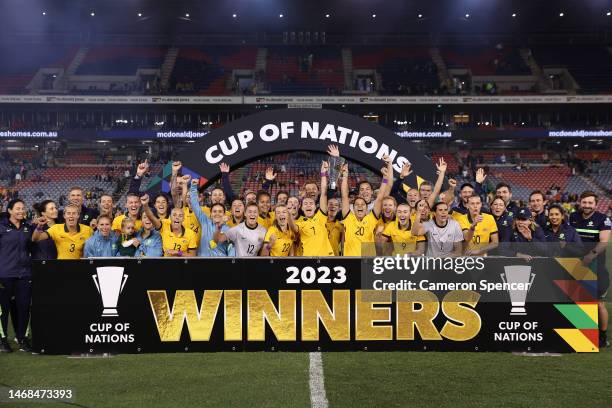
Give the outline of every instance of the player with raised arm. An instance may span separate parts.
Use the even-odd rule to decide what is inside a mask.
[[[371,256],[375,256],[375,231],[381,211],[383,197],[389,192],[392,181],[393,173],[392,163],[389,156],[385,155],[382,160],[386,163],[387,171],[387,177],[383,176],[380,187],[371,212],[368,212],[368,206],[365,200],[360,197],[356,198],[353,204],[353,210],[350,209],[348,180],[348,167],[346,164],[342,174],[341,190],[342,200],[342,223],[345,228],[345,235],[343,251],[344,256],[360,256],[364,255]],[[372,247],[367,249],[367,254],[363,254],[362,247],[363,243]]]
[[[337,216],[340,209],[340,205],[338,199],[334,198],[330,198],[328,201],[328,216],[326,224],[326,228],[328,233],[328,238],[333,249],[335,256],[341,256],[341,245],[343,237],[344,232],[344,228]]]
[[[326,227],[327,219],[327,181],[329,166],[328,162],[323,162],[321,166],[321,191],[319,201],[319,208],[317,208],[315,196],[307,195],[303,198],[301,208],[304,216],[299,216],[293,225],[290,225],[294,232],[299,235],[298,251],[295,254],[299,256],[334,256],[334,252],[328,237],[328,232]],[[328,146],[328,153],[331,155],[339,154],[336,146]],[[287,200],[293,211],[292,196]]]
[[[189,202],[194,213],[201,228],[201,235],[197,255],[201,257],[219,257],[234,256],[235,252],[233,246],[228,242],[224,242],[218,245],[214,240],[214,235],[218,228],[221,232],[225,232],[230,229],[225,223],[227,217],[225,214],[225,208],[221,203],[212,204],[210,211],[210,216],[206,215],[199,205],[197,188],[199,180],[193,179],[190,185]]]
[[[183,226],[184,214],[181,208],[173,208],[169,219],[161,220],[154,215],[149,206],[149,197],[145,193],[140,199],[145,213],[154,226],[160,232],[162,239],[164,257],[192,257],[196,255],[197,245],[197,238],[195,233],[191,230]]]

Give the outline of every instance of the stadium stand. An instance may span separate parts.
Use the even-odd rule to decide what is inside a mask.
[[[36,44],[27,44],[27,52],[23,52],[24,48],[24,44],[11,44],[2,42],[0,45],[0,53],[3,57],[0,66],[0,94],[12,94],[23,93],[26,87],[40,68],[67,68],[77,51],[79,47],[67,45],[47,44],[42,45]]]
[[[551,67],[558,67],[567,68],[578,84],[583,93],[602,93],[612,91],[612,54],[608,47],[598,46],[581,45],[579,46],[545,46],[534,47],[531,49],[535,59],[542,68]]]
[[[125,75],[123,76],[135,75],[139,69],[146,68],[157,69],[161,66],[167,48],[159,47],[131,47],[103,46],[101,47],[93,47],[87,53],[83,61],[76,71],[76,75]]]
[[[328,46],[306,47],[295,47],[279,46],[268,48],[268,52],[266,76],[270,90],[273,94],[286,95],[290,94],[305,95],[324,95],[341,93],[344,87],[344,80],[340,48]]]
[[[458,68],[466,68],[470,69],[473,75],[531,75],[531,71],[522,59],[517,49],[512,47],[480,47],[473,46],[469,47],[444,47],[439,49],[448,69]]]
[[[352,48],[353,54],[353,68],[358,69],[374,69],[382,75],[384,94],[414,94],[414,95],[431,93],[439,88],[439,80],[437,74],[437,67],[433,62],[427,48],[421,47],[375,47],[360,46]]]
[[[230,47],[213,46],[198,48],[180,48],[172,74],[171,85],[171,90],[178,93],[185,94],[214,95],[226,95],[230,93],[231,86],[228,89],[228,83],[231,79],[234,70],[240,69],[251,70],[255,69],[255,60],[257,51],[255,47]]]

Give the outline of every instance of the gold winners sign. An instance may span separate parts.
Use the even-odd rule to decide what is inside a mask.
[[[535,259],[529,264],[514,258],[461,258],[419,263],[419,270],[380,269],[386,258],[353,259],[331,258],[326,259],[266,258],[240,259],[124,259],[110,258],[69,262],[55,261],[40,262],[35,265],[32,322],[33,344],[39,352],[47,354],[96,353],[144,353],[159,352],[284,350],[289,351],[343,351],[347,350],[390,351],[413,350],[570,352],[599,350],[589,336],[597,331],[596,311],[590,311],[589,290],[575,291],[575,285],[592,277],[577,259]]]

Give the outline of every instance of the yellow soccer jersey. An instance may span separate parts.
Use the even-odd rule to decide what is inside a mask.
[[[281,231],[276,225],[272,225],[267,231],[264,240],[265,244],[270,242],[270,238],[273,234],[276,239],[274,244],[270,250],[270,256],[289,256],[292,247],[294,242],[294,234],[290,229],[285,232]]]
[[[498,233],[497,225],[493,216],[489,214],[482,213],[483,220],[477,224],[471,241],[468,246],[469,250],[476,248],[480,245],[485,245],[489,243],[491,236]],[[469,214],[469,213],[460,217],[459,221],[461,229],[464,230],[469,229],[472,223],[472,219]]]
[[[79,259],[83,257],[83,251],[86,240],[93,235],[93,230],[88,226],[81,224],[77,224],[77,232],[71,235],[64,224],[55,224],[46,231],[49,236],[54,242],[56,246],[58,255],[58,259]]]
[[[340,247],[341,243],[342,233],[344,229],[343,225],[337,220],[331,221],[328,220],[326,223],[326,227],[328,234],[328,238],[333,250],[335,256],[340,256]]]
[[[452,213],[450,214],[453,219],[461,224],[461,219],[466,215],[456,211],[452,211]],[[468,227],[469,229],[469,226]]]
[[[310,218],[302,216],[298,218],[295,222],[299,229],[300,237],[300,241],[302,248],[302,256],[333,256],[334,254],[332,247],[329,240],[326,227],[327,217],[319,208],[314,216]]]
[[[345,228],[345,237],[343,255],[346,256],[375,256],[375,251],[374,242],[375,244],[374,234],[378,219],[373,212],[368,213],[361,221],[358,221],[353,211],[351,211],[342,222]],[[367,254],[362,254],[362,244],[369,244]]]
[[[126,218],[126,214],[121,214],[113,219],[111,229],[120,233],[121,233],[121,225],[122,221]],[[142,227],[142,223],[140,219],[136,219],[138,220],[135,220],[135,231],[139,231]]]
[[[385,221],[383,216],[381,214],[380,218],[378,218],[375,230],[375,232],[377,228],[381,226],[385,227],[389,224],[394,222],[396,220],[394,219],[393,219],[389,221]]]
[[[198,220],[195,214],[191,209],[187,207],[183,207],[184,216],[183,227],[192,231],[196,234],[197,243],[199,243],[201,238],[202,230]],[[210,218],[210,212],[208,215]],[[201,208],[206,208],[205,206]]]
[[[165,251],[172,250],[186,252],[192,249],[197,249],[196,234],[190,229],[182,226],[182,233],[179,235],[175,235],[171,230],[171,220],[162,220],[162,225],[160,229],[160,233],[162,237],[164,256],[168,256]]]
[[[268,229],[272,226],[273,226],[275,218],[275,213],[273,212],[268,213],[268,217],[264,218],[260,215],[258,218],[258,224],[262,226],[267,229]]]
[[[422,235],[420,236],[415,236],[411,234],[410,228],[406,229],[401,229],[398,222],[388,223],[382,234],[390,240],[393,244],[393,254],[408,254],[416,252],[417,248],[417,242],[422,242],[426,241],[426,237]]]
[[[242,222],[243,221],[237,222],[232,215],[229,215],[228,218],[228,222],[226,223],[230,228],[240,224],[240,222]]]

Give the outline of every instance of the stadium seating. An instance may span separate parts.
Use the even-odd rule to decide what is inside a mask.
[[[443,58],[448,69],[458,68],[469,68],[472,74],[481,76],[492,75],[531,75],[531,71],[522,59],[516,48],[510,48],[506,47],[499,49],[492,47],[444,47],[440,49]]]
[[[246,69],[251,70],[255,69],[256,48],[248,46],[242,47],[211,47],[198,48],[180,48],[172,75],[172,90],[181,93],[190,93],[202,95],[225,95],[229,94],[227,83],[234,69]],[[177,91],[177,84],[186,85],[192,83],[193,87],[180,86]]]
[[[7,94],[20,93],[24,92],[25,88],[40,68],[66,68],[70,63],[79,48],[75,46],[59,45],[36,45],[30,44],[25,47],[20,44],[8,44],[4,43],[0,45],[0,55],[2,55],[2,62],[0,65],[0,94]]]
[[[612,55],[606,47],[602,46],[598,46],[581,45],[579,46],[544,46],[532,48],[532,52],[537,63],[543,68],[550,67],[566,67],[580,86],[583,93],[600,93],[612,91]]]
[[[427,48],[421,47],[375,47],[360,46],[352,48],[353,54],[353,68],[358,69],[374,69],[382,75],[384,94],[393,94],[397,92],[400,86],[404,88],[410,88],[409,94],[430,93],[439,87],[439,82],[436,66],[433,62]]]
[[[150,68],[157,69],[161,67],[167,49],[163,47],[134,47],[103,46],[99,47],[94,47],[90,49],[76,72],[77,75],[121,75],[128,76],[135,75],[138,69],[145,68]]]
[[[290,94],[299,95],[323,95],[340,93],[344,87],[344,79],[340,48],[330,46],[326,47],[321,46],[315,47],[294,47],[280,46],[268,48],[267,70],[266,74],[270,90],[273,94],[286,95]]]

